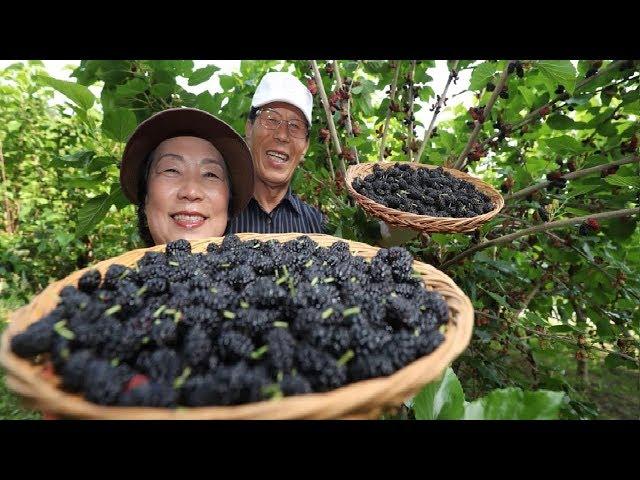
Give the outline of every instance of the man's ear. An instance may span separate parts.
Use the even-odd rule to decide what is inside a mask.
[[[245,124],[245,137],[246,141],[250,146],[251,136],[252,138],[253,123],[249,120],[247,120]]]

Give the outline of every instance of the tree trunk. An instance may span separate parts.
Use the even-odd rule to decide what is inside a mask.
[[[2,143],[0,143],[0,171],[2,183],[2,193],[4,209],[4,215],[5,231],[10,234],[15,232],[14,223],[14,218],[12,214],[12,206],[10,201],[7,195],[7,184],[6,177],[4,160],[2,148]]]

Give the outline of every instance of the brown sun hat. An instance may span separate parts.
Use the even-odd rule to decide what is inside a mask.
[[[166,139],[181,136],[194,136],[208,141],[222,154],[229,173],[232,190],[232,216],[236,215],[243,210],[253,195],[253,164],[250,150],[242,137],[226,123],[214,116],[202,110],[190,108],[173,108],[157,113],[141,123],[132,134],[125,147],[120,172],[120,183],[124,194],[132,203],[136,204],[143,200],[138,198],[139,181],[144,172],[145,161],[150,152]]]

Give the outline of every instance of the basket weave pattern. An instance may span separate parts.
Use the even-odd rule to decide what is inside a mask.
[[[14,312],[0,342],[0,364],[7,370],[6,382],[9,387],[22,396],[27,405],[50,412],[61,417],[92,419],[316,419],[339,418],[373,418],[386,408],[396,406],[419,391],[423,386],[437,378],[456,357],[462,353],[470,341],[473,322],[473,309],[469,299],[448,276],[428,264],[414,261],[414,268],[422,277],[429,290],[435,290],[442,294],[449,306],[450,318],[445,335],[445,341],[430,355],[420,358],[391,375],[353,383],[325,393],[314,393],[240,405],[168,409],[145,407],[117,407],[103,406],[88,402],[81,395],[64,392],[58,388],[60,378],[45,371],[42,365],[36,365],[13,354],[10,349],[10,340],[55,307],[59,299],[58,292],[66,285],[76,285],[79,278],[88,268],[75,272],[64,279],[51,284],[28,305]],[[371,259],[379,249],[363,243],[348,241],[328,235],[307,235],[322,246],[327,247],[337,241],[348,242],[352,254]],[[110,265],[116,263],[132,266],[148,251],[164,251],[165,245],[134,250],[92,266],[104,274]],[[258,239],[262,241],[273,239],[284,242],[297,237],[302,234],[246,234],[237,234],[243,240]],[[221,243],[222,237],[191,241],[193,252],[204,252],[209,243]]]
[[[443,167],[444,171],[461,180],[471,183],[481,192],[489,197],[495,208],[489,212],[478,216],[458,218],[452,217],[436,217],[416,214],[387,207],[359,193],[353,188],[352,183],[358,177],[362,179],[373,172],[373,166],[377,164],[384,169],[392,168],[396,162],[379,162],[377,163],[361,163],[349,167],[346,176],[346,182],[349,193],[362,207],[368,213],[384,221],[388,224],[400,227],[406,227],[426,233],[440,232],[447,233],[454,233],[469,232],[475,230],[498,214],[504,205],[504,200],[501,194],[492,186],[461,171]],[[403,162],[415,169],[420,168],[436,169],[438,166],[407,162]]]

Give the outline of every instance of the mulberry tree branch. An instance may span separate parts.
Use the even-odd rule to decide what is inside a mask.
[[[469,249],[462,252],[451,259],[443,263],[439,268],[446,268],[456,263],[460,260],[479,251],[489,247],[510,242],[518,238],[545,231],[558,228],[580,224],[588,219],[605,220],[614,218],[618,218],[640,213],[640,208],[632,208],[613,211],[603,212],[596,214],[549,222],[525,229],[481,243]]]
[[[478,136],[484,122],[488,117],[493,107],[507,80],[509,74],[508,69],[513,60],[509,60],[506,67],[501,74],[494,90],[483,111],[481,121],[476,120],[474,128],[466,145],[462,152],[453,166],[455,169],[462,169],[466,162],[466,157],[474,144]]]
[[[395,64],[395,74],[391,86],[390,94],[389,95],[390,99],[390,103],[387,112],[381,138],[380,151],[379,157],[380,161],[384,160],[385,145],[386,141],[386,137],[392,113],[391,108],[391,104],[394,102],[397,88],[398,77],[400,71],[401,61],[397,61]]]
[[[416,157],[415,161],[419,163],[423,153],[426,145],[428,141],[432,134],[436,119],[441,110],[443,104],[446,98],[446,94],[453,79],[456,77],[457,73],[456,69],[459,63],[459,60],[455,60],[453,64],[447,81],[442,94],[436,104],[433,115],[428,128],[425,132],[421,145]]]

